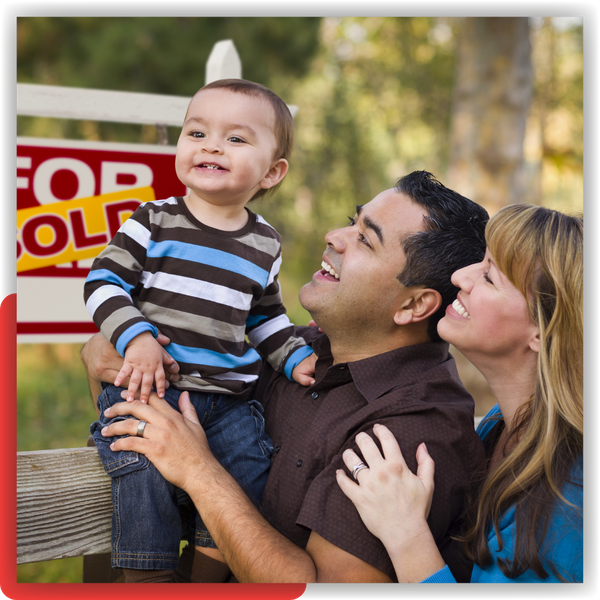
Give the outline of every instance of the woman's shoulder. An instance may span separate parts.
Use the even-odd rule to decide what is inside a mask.
[[[498,404],[496,404],[485,416],[480,422],[477,428],[477,433],[482,440],[486,437],[497,423],[502,417],[502,413]]]

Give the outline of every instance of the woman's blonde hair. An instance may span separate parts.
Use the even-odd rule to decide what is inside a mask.
[[[537,382],[532,396],[522,405],[517,413],[505,447],[513,448],[495,470],[489,473],[482,486],[471,520],[471,527],[465,536],[472,558],[483,566],[491,563],[492,557],[487,544],[487,526],[492,522],[501,550],[503,545],[499,524],[504,511],[515,505],[517,532],[513,560],[498,561],[505,575],[514,578],[531,568],[541,578],[549,576],[539,557],[539,549],[545,536],[552,510],[558,501],[566,501],[561,492],[564,483],[570,479],[571,471],[583,450],[583,218],[532,205],[511,205],[500,210],[489,222],[486,229],[486,241],[491,254],[500,270],[526,298],[531,321],[540,329],[540,349],[537,364]],[[547,566],[561,578],[552,565]]]

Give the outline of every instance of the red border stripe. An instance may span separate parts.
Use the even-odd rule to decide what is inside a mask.
[[[74,334],[78,333],[87,334],[93,334],[99,331],[93,323],[81,322],[21,322],[17,324],[17,334]]]

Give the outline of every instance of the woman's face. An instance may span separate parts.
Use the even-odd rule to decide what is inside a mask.
[[[483,261],[461,269],[453,274],[452,281],[459,289],[456,301],[446,309],[446,314],[438,325],[438,332],[442,338],[452,344],[477,365],[477,357],[501,359],[505,357],[517,357],[532,350],[539,351],[538,330],[529,317],[526,299],[516,287],[499,271],[488,249]]]

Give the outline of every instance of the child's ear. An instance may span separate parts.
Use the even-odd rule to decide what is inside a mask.
[[[289,167],[288,160],[281,158],[274,163],[260,183],[260,187],[264,189],[270,189],[279,183],[286,175]]]

